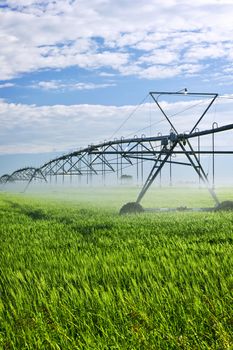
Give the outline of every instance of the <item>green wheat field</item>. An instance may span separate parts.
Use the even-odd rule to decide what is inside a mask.
[[[119,208],[127,202],[135,200],[139,188],[97,189],[53,189],[22,194],[0,192],[0,349],[22,350],[27,349],[81,349],[88,350],[117,349],[121,350],[178,349],[233,349],[233,212],[171,212],[118,216]],[[158,189],[154,188],[141,205],[145,207],[174,207],[178,206],[205,207],[214,205],[205,189]],[[233,189],[218,189],[220,200],[233,200]]]

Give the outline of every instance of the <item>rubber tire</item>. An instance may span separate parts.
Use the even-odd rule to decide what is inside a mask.
[[[119,214],[122,215],[131,214],[135,214],[144,212],[144,210],[142,206],[138,203],[134,202],[130,202],[122,206],[122,208],[120,210]]]

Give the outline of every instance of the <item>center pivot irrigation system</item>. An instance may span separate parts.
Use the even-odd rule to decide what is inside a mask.
[[[233,124],[229,124],[219,127],[217,123],[213,123],[212,128],[201,131],[197,128],[210,108],[218,97],[218,93],[190,93],[185,89],[178,92],[150,92],[149,94],[167,122],[170,129],[170,133],[166,135],[151,136],[147,138],[144,134],[141,137],[125,138],[116,139],[93,145],[87,147],[56,158],[44,164],[39,168],[28,167],[17,170],[10,175],[6,174],[0,177],[0,183],[5,184],[18,181],[27,181],[26,190],[31,182],[37,179],[43,180],[47,182],[53,178],[57,181],[57,177],[60,175],[64,181],[65,176],[69,176],[71,181],[74,175],[78,176],[79,180],[84,174],[88,182],[92,182],[92,175],[101,175],[104,184],[105,176],[109,173],[116,173],[117,178],[122,178],[123,170],[128,167],[136,167],[137,179],[139,176],[139,172],[143,173],[143,165],[146,161],[152,164],[148,175],[144,182],[135,202],[125,204],[121,209],[120,213],[127,213],[145,211],[139,204],[157,177],[161,177],[161,172],[165,164],[177,164],[192,167],[198,176],[200,181],[204,183],[213,199],[215,206],[209,210],[214,210],[226,202],[220,203],[214,190],[214,186],[211,186],[208,179],[208,175],[204,170],[200,160],[200,154],[212,155],[214,161],[215,154],[233,154],[233,151],[227,150],[216,151],[214,148],[214,134],[233,129]],[[162,95],[181,96],[188,96],[193,98],[208,99],[208,103],[204,110],[190,129],[190,131],[185,133],[179,133],[174,123],[164,110],[158,100]],[[200,137],[212,134],[212,149],[204,151],[200,149]],[[198,149],[195,149],[191,143],[192,139],[198,140]],[[181,155],[183,159],[174,161],[174,156]],[[180,209],[189,210],[186,208],[175,208]],[[208,210],[200,208],[195,210]]]

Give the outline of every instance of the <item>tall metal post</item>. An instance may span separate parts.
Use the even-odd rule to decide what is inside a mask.
[[[159,186],[161,189],[162,186],[162,168],[159,174]],[[161,136],[162,136],[162,133],[160,132],[156,135]],[[162,150],[162,146],[160,143],[160,152]]]
[[[215,133],[212,133],[212,188],[215,189]],[[213,130],[216,127],[218,127],[218,123],[217,122],[213,122],[212,127]]]
[[[58,181],[57,174],[57,169],[58,171],[57,167],[57,163],[56,162],[55,171],[55,182],[57,185],[57,179]]]
[[[93,181],[92,175],[92,171],[90,168],[90,186],[92,186],[92,179]],[[92,160],[92,155],[90,152],[88,159],[89,157],[89,164],[91,164]]]
[[[200,136],[198,136],[197,139],[197,143],[198,153],[197,158],[198,156],[198,162],[200,163],[201,158],[200,149]],[[200,174],[198,175],[199,185],[199,189],[200,187],[201,181]],[[197,126],[195,129],[195,132],[199,132],[200,130]]]
[[[169,185],[171,188],[172,184],[172,155],[171,153],[169,160],[170,158],[169,171]],[[173,131],[174,132],[172,128],[170,131],[170,135]]]
[[[116,148],[117,155],[116,162],[116,170],[117,182],[117,186],[119,183],[119,146],[117,143]],[[116,138],[115,137],[114,141],[118,140]]]
[[[72,184],[72,169],[73,163],[73,159],[71,156],[70,163],[71,168],[70,175],[70,184]]]
[[[88,161],[87,159],[86,168],[86,183],[88,186],[89,182],[89,172]]]
[[[141,180],[143,186],[144,180],[144,164],[143,153],[141,155]],[[143,133],[141,136],[142,140],[145,136]],[[143,152],[143,146],[141,143],[141,151]]]
[[[64,186],[64,179],[65,173],[64,162],[63,160],[62,171],[62,183]]]
[[[170,158],[169,171],[169,185],[171,188],[172,184],[172,157],[170,154]]]
[[[80,174],[78,176],[78,183],[80,186],[82,181],[81,168],[81,162],[79,158],[78,163],[78,169]]]
[[[120,176],[121,180],[121,184],[122,186],[122,182],[123,168],[123,158],[121,154],[120,170],[120,172],[121,178]],[[121,148],[121,152],[123,149],[123,143],[124,137],[121,137],[121,146],[120,144]]]
[[[106,186],[106,165],[104,157],[104,154],[103,156],[103,163],[104,177],[104,186]]]
[[[100,159],[101,159],[101,168],[102,182],[103,187],[104,185],[104,157],[103,152]]]
[[[137,157],[136,162],[136,184],[138,187],[139,183],[139,160],[138,156],[137,155]],[[138,144],[137,142],[136,150],[137,154],[138,155]],[[138,136],[136,135],[134,135],[134,138],[138,138]]]
[[[50,163],[49,170],[49,174],[50,184],[51,186],[52,180],[52,176],[51,165]]]

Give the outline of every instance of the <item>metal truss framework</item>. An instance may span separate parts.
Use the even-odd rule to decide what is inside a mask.
[[[216,151],[214,148],[214,134],[233,129],[233,123],[219,127],[216,122],[212,124],[212,128],[203,131],[199,131],[198,126],[218,96],[218,94],[213,93],[209,94],[205,93],[188,93],[185,90],[185,95],[190,96],[206,97],[210,98],[210,102],[197,121],[192,127],[189,133],[179,133],[171,119],[165,112],[158,101],[158,97],[162,95],[184,95],[184,92],[150,92],[151,97],[169,124],[170,130],[170,134],[147,137],[143,136],[139,137],[116,139],[87,147],[56,158],[44,164],[39,168],[34,168],[30,167],[17,170],[10,175],[5,174],[0,179],[0,183],[4,184],[17,181],[27,181],[27,187],[35,179],[41,179],[46,181],[61,175],[63,179],[69,175],[71,180],[73,175],[81,176],[85,174],[87,181],[91,181],[93,175],[101,175],[104,180],[107,173],[116,173],[118,179],[121,177],[125,168],[134,166],[136,168],[137,180],[140,172],[143,179],[143,165],[146,161],[151,163],[151,169],[147,178],[143,185],[135,203],[140,203],[140,202],[156,178],[161,175],[161,171],[165,164],[177,164],[192,167],[199,177],[199,178],[207,187],[216,205],[220,204],[213,188],[210,185],[207,176],[200,161],[200,155],[205,154],[210,154],[213,158],[213,183],[214,181],[214,158],[216,154],[233,154],[233,151]],[[201,136],[212,135],[212,149],[208,151],[201,150],[200,145]],[[181,160],[173,160],[176,155],[184,155],[187,161]],[[198,148],[195,149],[191,142],[194,138],[198,140]]]
[[[24,167],[26,168],[21,168],[15,171],[11,174],[10,175],[6,174],[0,177],[0,183],[4,184],[8,182],[26,181],[30,181],[32,179],[42,179],[46,181],[48,181],[47,180],[40,168],[28,167]]]

